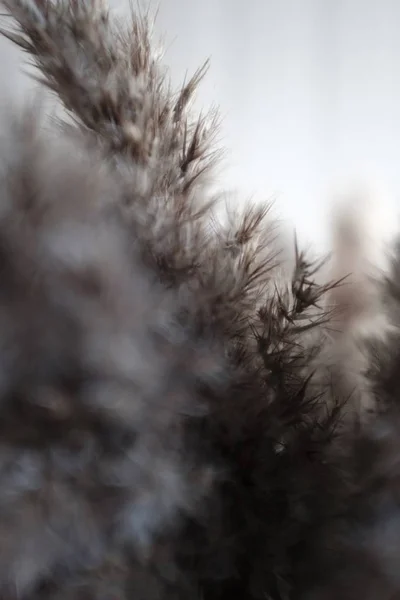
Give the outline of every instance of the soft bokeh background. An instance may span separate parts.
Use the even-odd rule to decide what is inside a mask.
[[[211,58],[211,69],[201,88],[199,106],[219,103],[223,117],[222,141],[228,149],[227,166],[221,177],[221,185],[239,190],[238,198],[265,197],[278,193],[277,207],[280,213],[294,223],[301,237],[323,246],[326,242],[330,185],[344,175],[357,177],[373,172],[383,180],[393,192],[395,203],[400,205],[400,1],[394,0],[160,0],[157,30],[167,42],[166,62],[171,66],[173,79],[178,83],[187,72],[192,73],[207,57]],[[30,85],[19,73],[19,55],[6,41],[0,40],[0,73],[2,84],[2,95],[20,99],[30,95]],[[111,0],[111,4],[121,15],[128,10],[129,0]]]

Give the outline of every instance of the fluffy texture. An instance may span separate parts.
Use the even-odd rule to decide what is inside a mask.
[[[23,122],[14,126],[6,137],[7,155],[2,157],[0,236],[1,240],[1,422],[0,479],[2,488],[0,525],[1,553],[0,583],[3,597],[13,590],[22,597],[58,569],[91,568],[124,546],[146,554],[156,532],[173,524],[181,512],[190,512],[212,482],[213,470],[205,460],[197,469],[188,447],[184,445],[184,422],[204,413],[204,388],[223,385],[223,357],[214,353],[213,346],[180,326],[178,300],[160,287],[153,274],[144,267],[117,209],[122,192],[112,172],[84,151],[77,143],[54,144],[54,140],[37,133],[34,114],[27,114]]]
[[[223,224],[216,219],[216,201],[210,189],[219,152],[214,143],[217,115],[193,117],[189,104],[204,68],[175,94],[153,46],[149,17],[133,15],[129,27],[116,22],[100,0],[2,0],[13,21],[3,33],[28,53],[39,71],[39,79],[56,94],[66,113],[62,123],[49,123],[35,107],[10,119],[5,115],[0,142],[0,514],[0,596],[6,600],[225,599],[236,593],[248,600],[322,600],[359,597],[391,600],[400,594],[398,537],[400,456],[397,365],[400,356],[399,264],[371,279],[368,229],[358,229],[359,222],[343,212],[328,278],[324,278],[323,259],[313,262],[295,245],[290,259],[267,206],[247,205],[241,214],[230,209]],[[342,256],[351,256],[349,274]]]

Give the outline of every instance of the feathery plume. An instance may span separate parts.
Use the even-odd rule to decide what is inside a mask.
[[[209,600],[226,600],[234,592],[249,600],[325,600],[339,595],[390,598],[399,593],[397,545],[390,536],[400,516],[396,488],[399,472],[398,422],[393,415],[398,387],[392,377],[398,353],[398,337],[393,328],[386,338],[386,312],[398,324],[397,273],[387,285],[388,307],[383,309],[382,289],[371,282],[364,267],[369,255],[368,230],[345,213],[333,261],[332,282],[321,282],[321,261],[312,262],[295,243],[292,261],[287,261],[269,206],[247,205],[241,213],[228,206],[226,223],[215,221],[216,200],[209,188],[220,153],[216,148],[217,114],[195,116],[190,105],[206,66],[174,93],[153,42],[150,15],[133,14],[129,25],[118,22],[101,0],[1,0],[13,20],[2,33],[25,51],[37,69],[37,79],[57,96],[69,116],[43,133],[38,115],[33,110],[0,132],[0,261],[2,268],[0,319],[0,595],[5,598],[27,600],[101,598],[183,599],[200,595]],[[382,396],[382,416],[374,413],[362,429],[346,420],[354,390],[363,399],[359,413],[370,407],[369,401]],[[369,345],[357,346],[367,329]]]

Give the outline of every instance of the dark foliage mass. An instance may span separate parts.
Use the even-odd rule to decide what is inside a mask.
[[[194,116],[189,104],[206,69],[200,69],[181,89],[173,91],[152,42],[150,17],[133,14],[129,25],[118,23],[100,0],[1,0],[9,14],[3,33],[29,55],[39,80],[55,94],[64,110],[61,122],[48,121],[36,104],[20,114],[3,111],[0,139],[0,597],[5,600],[224,600],[236,596],[250,600],[400,599],[400,416],[398,412],[400,349],[400,271],[397,257],[388,272],[372,277],[362,259],[363,248],[350,223],[338,225],[337,245],[328,266],[309,257],[295,244],[292,252],[275,226],[269,206],[246,205],[241,212],[228,208],[226,219],[218,219],[212,184],[220,153],[216,146],[217,114]]]

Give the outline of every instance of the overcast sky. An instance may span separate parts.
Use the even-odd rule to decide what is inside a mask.
[[[179,82],[187,71],[191,74],[206,58],[211,57],[211,70],[201,89],[199,105],[219,104],[223,117],[223,141],[228,150],[226,169],[220,185],[241,190],[243,199],[252,193],[261,198],[278,192],[278,210],[295,224],[301,236],[320,244],[324,244],[327,227],[328,192],[330,184],[344,174],[355,177],[374,171],[383,178],[393,191],[396,202],[400,206],[400,2],[395,0],[173,0],[161,0],[157,29],[168,42],[166,61],[171,67],[174,80]],[[0,71],[4,92],[25,96],[25,83],[17,74],[18,56],[3,40],[0,44]],[[115,0],[110,3],[120,12],[127,10],[129,0]]]

